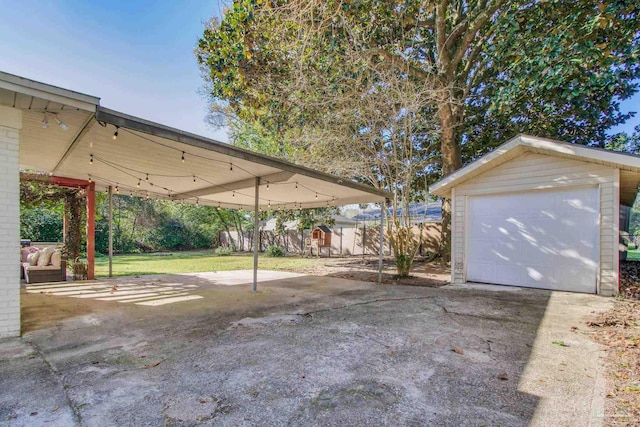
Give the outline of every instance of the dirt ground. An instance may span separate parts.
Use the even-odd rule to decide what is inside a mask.
[[[608,374],[607,383],[606,425],[622,426],[620,425],[636,426],[640,425],[640,262],[622,262],[621,267],[621,283],[620,296],[611,309],[595,316],[589,323],[595,340],[606,346]]]
[[[300,269],[294,271],[315,275],[323,275],[348,279],[374,282],[378,281],[378,257],[365,256],[365,257],[333,258],[321,258],[316,266]],[[410,277],[397,278],[393,261],[387,258],[383,262],[382,283],[387,284],[436,287],[446,285],[450,280],[450,269],[438,261],[426,262],[419,258],[415,261]]]
[[[591,313],[609,310],[613,300],[596,296],[494,286],[467,287],[433,286],[436,277],[447,277],[444,271],[424,265],[424,286],[384,285],[329,276],[290,277],[261,283],[258,293],[252,293],[248,284],[225,286],[212,275],[176,275],[157,277],[153,281],[191,283],[203,298],[157,307],[35,293],[23,295],[24,337],[0,342],[0,422],[12,426],[48,425],[53,426],[141,426],[346,425],[557,426],[598,425],[603,420],[605,396],[601,346],[593,342],[584,325]],[[356,264],[328,269],[333,260],[319,267],[328,274],[359,274],[367,271]],[[148,279],[113,278],[114,286]]]

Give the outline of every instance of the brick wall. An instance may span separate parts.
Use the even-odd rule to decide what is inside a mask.
[[[19,266],[19,160],[18,156],[19,142],[19,137],[22,121],[21,112],[15,109],[0,106],[0,338],[16,336],[20,335],[20,289]]]

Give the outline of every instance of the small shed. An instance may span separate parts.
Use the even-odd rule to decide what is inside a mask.
[[[620,205],[630,206],[634,203],[640,182],[640,157],[627,154],[524,135],[519,135],[482,157],[431,186],[431,193],[451,200],[451,283],[475,282],[611,295],[618,293],[619,275],[619,259]]]
[[[324,225],[320,225],[312,230],[311,236],[312,242],[317,240],[317,246],[321,248],[324,247],[331,247],[331,238],[332,232],[328,227]]]

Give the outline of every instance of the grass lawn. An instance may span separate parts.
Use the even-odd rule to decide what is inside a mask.
[[[634,261],[640,261],[640,249],[633,249],[631,250],[627,250],[627,260]]]
[[[225,256],[215,256],[213,250],[199,251],[173,252],[171,255],[145,254],[115,255],[113,259],[113,276],[125,276],[151,274],[167,274],[237,270],[253,268],[253,256],[248,254]],[[261,256],[259,260],[259,268],[271,270],[287,270],[314,265],[318,260],[293,257],[283,257],[269,258]],[[96,257],[95,271],[98,278],[108,276],[108,257]]]

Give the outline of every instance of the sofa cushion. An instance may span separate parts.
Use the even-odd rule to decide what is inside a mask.
[[[21,249],[21,262],[27,262],[27,258],[29,254],[36,252],[38,252],[38,248],[36,247],[26,247]]]
[[[49,270],[53,271],[56,270],[60,270],[60,266],[46,265],[48,266],[30,266],[26,267],[26,271],[28,272],[35,271],[40,271]]]
[[[50,263],[52,266],[59,267],[61,266],[61,261],[62,257],[60,251],[56,250],[56,252],[55,250],[51,256],[51,260]]]
[[[26,258],[26,263],[27,263],[32,266],[38,265],[37,264],[38,260],[40,256],[40,252],[38,251],[30,253],[29,253]]]
[[[41,267],[42,266],[46,266],[50,264],[51,258],[52,255],[55,249],[52,247],[47,247],[40,251],[40,255],[37,262],[37,266]]]

